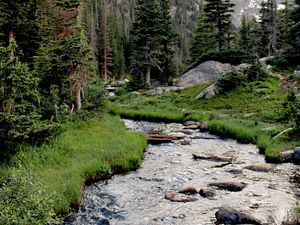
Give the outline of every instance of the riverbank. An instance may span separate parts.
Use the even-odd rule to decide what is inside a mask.
[[[46,224],[57,215],[64,215],[70,212],[74,208],[79,207],[83,189],[85,183],[89,183],[108,178],[114,174],[126,172],[137,168],[141,162],[142,155],[147,143],[145,137],[141,134],[128,132],[119,117],[105,114],[102,118],[68,124],[68,129],[48,144],[38,147],[25,147],[6,164],[0,166],[0,183],[5,184],[0,191],[0,196],[3,197],[0,201],[0,224]],[[36,204],[41,205],[40,214],[37,214]],[[14,197],[7,196],[7,193]],[[26,207],[23,203],[27,203]]]
[[[155,96],[137,95],[133,93],[126,94],[112,98],[109,107],[111,113],[127,118],[139,120],[174,122],[180,123],[191,120],[207,123],[209,132],[225,137],[233,138],[243,143],[251,143],[257,145],[265,156],[268,161],[277,163],[282,161],[281,152],[292,149],[300,144],[300,137],[287,133],[274,140],[272,138],[291,125],[280,121],[281,114],[283,110],[282,104],[285,97],[279,78],[270,76],[265,79],[248,83],[244,86],[223,94],[218,95],[211,99],[207,99],[195,100],[195,97],[205,88],[210,84],[195,86],[176,93],[171,93]]]

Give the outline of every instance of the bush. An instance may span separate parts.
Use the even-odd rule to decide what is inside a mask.
[[[118,96],[126,95],[128,92],[124,87],[120,87],[116,89],[115,94]]]
[[[201,56],[197,61],[196,64],[192,64],[195,66],[206,61],[211,60],[218,61],[224,63],[229,63],[233,65],[238,65],[244,62],[250,62],[250,63],[254,61],[254,59],[252,56],[245,52],[240,50],[234,49],[230,49],[232,50],[227,50],[221,51],[211,52]]]
[[[36,177],[31,171],[25,170],[21,168],[13,174],[10,178],[0,189],[0,224],[13,225],[19,224],[28,225],[52,224],[58,221],[56,220],[54,210],[53,195],[49,195],[38,182]]]
[[[279,71],[284,71],[289,70],[292,66],[286,58],[281,56],[282,57],[276,57],[267,61],[267,64],[271,64],[269,65],[273,66],[273,69]]]
[[[217,82],[217,86],[219,86],[224,92],[232,90],[240,86],[245,82],[246,78],[246,76],[242,73],[236,70],[237,69],[233,69],[227,73],[220,78]]]
[[[300,123],[300,101],[293,90],[290,90],[287,95],[283,103],[282,104],[282,120],[287,121],[285,122],[290,122],[292,123],[294,127],[299,127]]]
[[[84,110],[95,111],[103,110],[103,109],[105,106],[105,99],[107,95],[107,92],[103,84],[99,82],[94,82],[96,83],[91,84],[86,87],[85,93],[85,97],[83,101],[83,108]]]

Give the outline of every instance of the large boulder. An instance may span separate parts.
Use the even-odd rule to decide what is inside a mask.
[[[234,209],[232,207],[226,206],[222,206],[216,213],[215,215],[218,223],[231,224],[250,224],[261,225],[262,223],[262,222],[252,216]]]
[[[238,192],[243,190],[246,186],[246,184],[241,182],[212,182],[214,183],[209,183],[208,186],[213,187],[217,187],[217,188],[233,192]]]
[[[207,61],[203,63],[185,73],[179,80],[179,81],[177,85],[181,87],[186,87],[193,86],[198,84],[207,83],[218,80],[221,76],[223,74],[227,72],[231,69],[231,65],[230,64],[226,64],[215,61]]]
[[[300,147],[296,147],[294,150],[294,160],[296,163],[300,163]]]

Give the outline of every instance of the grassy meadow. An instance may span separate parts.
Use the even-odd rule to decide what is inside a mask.
[[[75,208],[79,206],[84,185],[91,182],[107,178],[113,174],[126,172],[137,168],[141,161],[142,155],[147,143],[145,137],[141,134],[127,131],[119,117],[106,114],[102,118],[98,119],[89,120],[85,122],[77,122],[68,124],[67,131],[61,134],[48,144],[38,147],[25,147],[6,164],[2,165],[0,169],[0,183],[4,183],[13,176],[17,176],[21,174],[34,174],[35,178],[29,177],[29,182],[16,182],[22,190],[22,183],[27,187],[30,183],[30,189],[35,190],[37,185],[44,192],[43,196],[51,196],[52,203],[52,209],[55,214],[66,214],[70,212],[71,208]],[[3,208],[2,222],[5,221],[5,217],[10,218],[7,214],[12,213],[16,213],[13,208],[25,200],[21,198],[23,194],[16,190],[10,191],[13,194],[17,201],[10,201],[0,200]],[[30,224],[39,224],[37,223],[26,221]],[[25,220],[20,220],[23,224]],[[35,196],[39,197],[36,192]],[[29,200],[29,204],[33,203]]]

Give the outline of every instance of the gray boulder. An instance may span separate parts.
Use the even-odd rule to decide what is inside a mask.
[[[300,71],[295,70],[294,72],[294,76],[298,77],[299,79],[300,77]]]
[[[160,95],[171,92],[178,92],[184,89],[184,87],[180,87],[171,86],[167,87],[157,87],[150,90],[145,93],[147,95],[151,96]]]
[[[222,206],[215,214],[216,218],[218,223],[231,224],[249,224],[262,225],[262,222],[252,216],[234,209],[232,207],[226,206]]]
[[[207,61],[203,63],[185,73],[179,80],[177,85],[181,87],[186,87],[193,86],[198,84],[209,83],[209,82],[218,80],[221,76],[223,74],[227,72],[231,69],[231,65],[229,64],[225,64],[215,61]]]
[[[214,84],[210,86],[205,89],[195,97],[196,100],[204,98],[209,99],[211,98],[222,91],[222,88],[221,88],[214,83]]]
[[[295,162],[299,163],[300,161],[300,147],[296,147],[294,150],[294,158]]]

